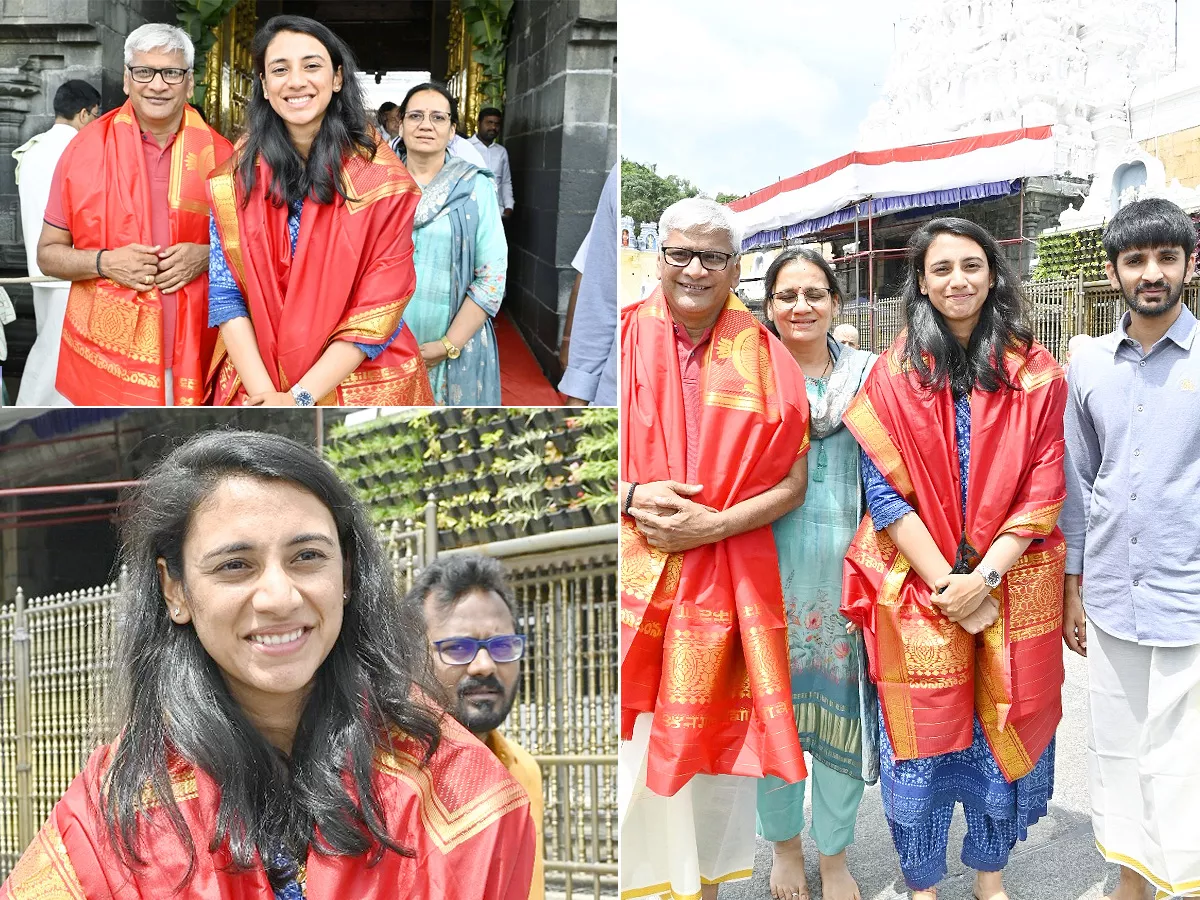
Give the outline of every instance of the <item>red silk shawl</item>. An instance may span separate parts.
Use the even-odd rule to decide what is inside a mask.
[[[166,402],[162,295],[157,286],[140,292],[99,277],[72,283],[64,322],[56,386],[75,405],[162,405]],[[130,100],[101,118],[74,137],[61,159],[63,207],[76,246],[116,249],[135,242],[152,246],[149,184],[140,129]],[[171,243],[209,244],[209,221],[204,179],[233,152],[229,142],[205,123],[196,110],[185,105],[181,126],[170,152],[170,178],[168,188],[168,220]],[[202,401],[204,372],[218,333],[207,324],[208,275],[204,273],[177,291],[177,314],[173,351],[172,379],[175,405],[196,405]]]
[[[776,549],[769,525],[682,553],[668,554],[650,547],[628,517],[621,527],[622,730],[628,740],[638,713],[653,712],[647,771],[647,787],[661,795],[672,795],[695,774],[776,775],[794,783],[807,775],[792,713],[786,625]],[[705,489],[692,500],[722,510],[775,486],[808,450],[808,405],[801,370],[786,350],[731,293],[715,325],[701,364],[698,473]],[[686,481],[684,402],[672,320],[660,286],[648,299],[621,311],[622,381],[621,401],[623,478],[643,483],[667,479]]]
[[[411,225],[421,191],[390,148],[379,142],[373,161],[354,153],[343,161],[342,185],[350,201],[337,196],[330,205],[308,198],[304,204],[295,255],[291,248],[286,205],[274,206],[269,197],[272,172],[260,157],[255,184],[247,202],[237,172],[237,155],[215,172],[208,182],[208,195],[228,266],[246,302],[262,359],[277,391],[286,391],[302,378],[335,339],[377,346],[394,334],[416,286]],[[367,359],[327,396],[317,399],[320,404],[409,406],[433,404],[425,365],[411,330],[406,325],[376,360]],[[222,341],[218,340],[208,371],[208,389],[215,405],[242,404],[248,397]]]
[[[972,743],[972,718],[976,711],[1004,777],[1011,781],[1029,772],[1050,741],[1061,717],[1063,577],[1066,547],[1056,523],[1066,493],[1063,463],[1066,383],[1061,369],[1046,349],[1035,343],[1026,358],[1011,350],[1004,357],[1005,370],[1018,389],[971,393],[971,436],[965,537],[981,555],[1004,532],[1037,538],[992,593],[1000,605],[1000,617],[982,633],[974,637],[944,616],[930,601],[930,591],[884,531],[876,531],[868,513],[846,554],[842,612],[864,628],[872,679],[876,682],[891,744],[898,759],[923,758],[963,749]],[[902,363],[903,333],[885,354],[844,416],[844,421],[892,487],[915,509],[946,560],[954,562],[963,530],[954,405],[950,389],[927,393]]]
[[[511,778],[491,752],[446,716],[442,741],[428,766],[420,765],[422,750],[414,741],[400,736],[391,750],[377,750],[373,776],[393,839],[416,853],[415,859],[387,851],[377,865],[368,866],[368,856],[332,856],[309,850],[304,875],[307,897],[388,900],[403,896],[450,900],[527,900],[534,865],[535,832],[525,789]],[[171,779],[175,798],[196,847],[195,871],[180,893],[175,892],[187,869],[188,853],[165,821],[140,829],[141,853],[150,865],[130,870],[118,859],[108,839],[98,807],[101,780],[109,762],[110,746],[94,752],[0,889],[0,900],[17,900],[34,895],[42,900],[163,900],[275,900],[263,868],[235,872],[227,842],[213,852],[207,851],[214,831],[221,789],[204,773],[180,762]]]

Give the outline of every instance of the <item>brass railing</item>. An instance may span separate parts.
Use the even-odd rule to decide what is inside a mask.
[[[1119,292],[1106,281],[1084,281],[1081,277],[1075,280],[1032,282],[1022,285],[1030,302],[1030,319],[1037,341],[1049,349],[1060,361],[1065,361],[1067,341],[1076,334],[1104,335],[1114,330],[1126,306]],[[850,323],[858,328],[861,348],[881,353],[904,327],[904,314],[902,297],[878,298],[873,304],[843,305],[833,324]],[[1200,283],[1194,281],[1184,289],[1183,300],[1195,315],[1200,316]]]
[[[617,666],[616,525],[531,536],[447,553],[480,552],[502,559],[516,595],[518,619],[529,640],[517,698],[504,731],[536,757],[543,768],[545,860],[547,895],[597,898],[616,895],[617,827],[616,816]],[[111,662],[112,611],[121,589],[119,582],[79,591],[27,599],[19,587],[13,602],[0,609],[0,881],[6,876],[95,746],[106,738],[106,685]],[[426,522],[398,524],[379,530],[402,590],[408,590],[416,574],[438,551],[432,503]]]

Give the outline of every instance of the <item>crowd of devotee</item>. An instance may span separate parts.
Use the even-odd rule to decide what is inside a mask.
[[[1111,334],[1071,340],[1067,371],[1036,341],[1022,284],[995,238],[977,223],[954,217],[931,218],[912,233],[905,256],[904,329],[879,355],[860,348],[854,327],[833,328],[846,293],[820,250],[785,247],[765,272],[762,313],[751,311],[737,296],[743,235],[729,208],[695,197],[667,207],[659,222],[658,287],[621,311],[621,600],[622,604],[621,887],[624,896],[716,897],[720,884],[751,878],[758,840],[770,844],[770,894],[778,900],[809,898],[801,834],[809,828],[824,900],[862,900],[850,850],[866,785],[877,785],[902,884],[915,900],[935,898],[952,851],[973,874],[977,900],[1004,900],[1014,850],[1052,809],[1056,754],[1066,740],[1086,747],[1092,825],[1098,854],[1120,870],[1110,900],[1196,895],[1200,888],[1200,846],[1193,813],[1200,796],[1200,557],[1191,523],[1200,486],[1200,345],[1196,318],[1181,299],[1196,265],[1196,229],[1185,211],[1163,198],[1128,201],[1103,229],[1105,270],[1125,306]],[[1071,652],[1086,658],[1088,731],[1060,733],[1065,660]],[[948,841],[956,807],[967,821],[961,849]],[[1062,896],[1051,881],[1039,896]]]

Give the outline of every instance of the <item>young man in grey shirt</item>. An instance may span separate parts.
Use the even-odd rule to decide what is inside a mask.
[[[1183,290],[1194,274],[1196,234],[1192,221],[1178,206],[1160,198],[1128,203],[1109,222],[1103,237],[1109,282],[1121,292],[1128,308],[1114,332],[1084,345],[1071,359],[1065,429],[1067,498],[1060,521],[1068,546],[1065,586],[1064,639],[1070,649],[1088,657],[1091,724],[1089,766],[1094,835],[1102,855],[1121,865],[1119,883],[1110,900],[1150,900],[1155,888],[1172,896],[1200,888],[1200,653],[1200,357],[1197,318],[1180,302]]]

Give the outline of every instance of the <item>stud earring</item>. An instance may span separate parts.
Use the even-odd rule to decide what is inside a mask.
[[[173,611],[173,616],[178,617],[180,613],[180,610],[177,606]]]

